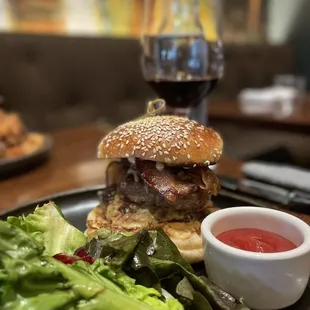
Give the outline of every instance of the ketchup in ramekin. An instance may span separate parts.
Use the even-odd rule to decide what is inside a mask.
[[[203,221],[201,227],[204,249],[204,260],[207,273],[210,280],[236,298],[244,301],[245,305],[252,309],[269,310],[282,309],[292,305],[302,296],[309,282],[310,270],[310,226],[295,216],[276,210],[251,206],[232,207],[219,210],[207,216]],[[224,243],[218,239],[223,239]]]
[[[283,252],[295,249],[297,247],[294,243],[278,234],[264,230],[255,228],[242,228],[236,229],[229,230],[218,235],[217,239],[226,244],[232,247],[243,250],[252,252],[263,253],[272,253]]]

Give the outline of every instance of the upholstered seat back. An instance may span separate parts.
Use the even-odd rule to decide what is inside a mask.
[[[156,96],[145,83],[140,72],[140,48],[138,40],[95,37],[77,37],[30,35],[3,33],[0,37],[0,93],[5,99],[5,107],[20,112],[29,127],[40,130],[49,130],[80,125],[99,119],[103,119],[113,124],[118,124],[138,115],[144,111],[146,101]],[[270,82],[274,74],[290,72],[292,65],[291,50],[285,47],[235,46],[225,46],[225,53],[226,63],[225,76],[214,94],[233,98],[242,87],[253,86],[263,86]]]

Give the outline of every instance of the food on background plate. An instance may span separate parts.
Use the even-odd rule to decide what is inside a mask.
[[[44,138],[41,134],[33,133],[28,133],[25,126],[22,121],[19,115],[15,113],[7,113],[0,109],[0,159],[5,159],[17,157],[29,154],[34,152],[42,146],[44,142]]]
[[[221,155],[223,144],[221,137],[213,130],[185,118],[174,116],[148,116],[123,124],[104,137],[98,148],[98,157],[111,161],[107,169],[106,181],[109,188],[102,197],[102,204],[90,212],[87,219],[87,232],[91,237],[99,228],[106,228],[116,232],[131,233],[146,229],[152,230],[161,227],[176,245],[186,260],[191,263],[203,261],[202,241],[200,228],[201,222],[209,212],[207,208],[212,206],[211,197],[219,192],[219,182],[217,177],[208,166],[217,163]]]
[[[54,203],[50,202],[42,207],[37,207],[35,211],[26,217],[10,217],[6,221],[0,221],[0,308],[6,310],[20,309],[43,310],[95,310],[99,309],[116,310],[132,307],[132,309],[176,310],[191,309],[247,310],[248,308],[212,283],[206,277],[198,276],[181,255],[176,247],[161,229],[151,232],[142,230],[134,234],[123,234],[103,229],[99,230],[95,239],[88,241],[83,233],[68,223],[61,212]]]

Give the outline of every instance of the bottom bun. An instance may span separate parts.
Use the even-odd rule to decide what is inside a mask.
[[[200,225],[202,224],[198,221],[193,221],[191,222],[169,222],[163,225],[162,228],[178,248],[183,257],[190,263],[195,263],[199,262],[203,260],[203,248],[201,232]]]
[[[158,226],[161,227],[174,243],[177,247],[184,258],[190,263],[195,263],[199,262],[203,260],[203,248],[201,232],[201,223],[198,221],[193,221],[189,222],[170,222],[162,223]],[[108,221],[104,218],[103,212],[101,208],[95,208],[88,213],[87,220],[87,228],[86,233],[89,238],[95,237],[98,229],[105,228],[117,231],[126,231],[121,229],[115,229],[115,227],[111,228]]]

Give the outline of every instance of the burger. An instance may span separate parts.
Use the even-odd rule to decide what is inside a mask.
[[[98,157],[109,161],[106,173],[106,182],[108,186],[101,196],[102,203],[90,212],[87,218],[87,234],[91,236],[100,228],[106,228],[113,231],[122,232],[136,232],[143,229],[151,230],[161,227],[168,235],[178,248],[185,259],[192,263],[201,261],[203,257],[202,241],[200,228],[201,222],[208,214],[208,208],[212,206],[210,197],[217,194],[219,190],[219,182],[216,176],[209,166],[217,163],[222,153],[223,143],[219,134],[213,130],[183,117],[171,116],[152,116],[139,119],[123,124],[104,137],[98,147]]]

